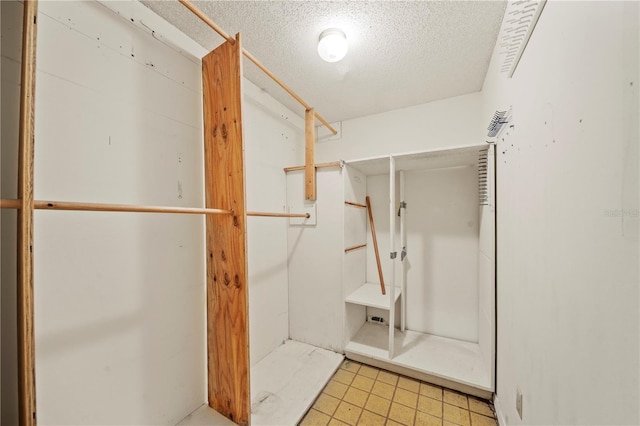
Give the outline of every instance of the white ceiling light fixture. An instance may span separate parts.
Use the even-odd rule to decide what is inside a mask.
[[[335,28],[327,29],[322,32],[319,37],[318,48],[318,54],[323,60],[331,63],[339,61],[344,58],[348,50],[348,45],[345,34],[342,30]]]

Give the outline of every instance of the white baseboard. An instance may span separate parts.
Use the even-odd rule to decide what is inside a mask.
[[[501,408],[500,403],[498,397],[494,393],[493,401],[497,419],[498,423],[499,426],[507,426],[507,421],[506,423],[505,417]]]

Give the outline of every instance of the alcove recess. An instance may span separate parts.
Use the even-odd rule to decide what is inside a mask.
[[[346,161],[344,176],[344,255],[343,286],[345,305],[345,354],[349,358],[486,398],[494,391],[495,329],[495,221],[493,148],[485,144]],[[365,202],[366,196],[370,199],[386,292],[382,294],[372,235]]]

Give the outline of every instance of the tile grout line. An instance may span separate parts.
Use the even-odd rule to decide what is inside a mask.
[[[316,403],[322,394],[337,399],[338,404],[329,417],[329,421],[334,420],[342,422],[339,418],[335,417],[339,406],[343,402],[359,409],[360,411],[355,422],[356,426],[361,420],[365,411],[380,417],[386,422],[391,421],[397,422],[389,417],[393,404],[411,410],[413,414],[412,426],[416,425],[418,421],[418,414],[427,415],[438,419],[442,422],[447,421],[452,422],[444,419],[444,409],[446,405],[466,412],[466,421],[471,425],[473,413],[481,417],[492,421],[496,424],[495,410],[490,403],[479,398],[426,382],[375,367],[346,359],[340,366],[338,370],[330,380],[347,388],[339,399],[325,392],[326,386],[317,397],[309,411],[314,410],[326,415],[327,414],[314,408]],[[441,413],[440,417],[419,409],[420,397],[435,402],[441,406]],[[388,402],[388,406],[385,411],[386,415],[381,415],[366,408],[372,396]],[[394,399],[397,395],[398,388],[416,396],[416,406],[412,407]],[[367,394],[361,406],[347,401],[345,397],[350,389]],[[372,392],[377,383],[394,387],[389,399]],[[445,401],[446,392],[464,397],[465,408]],[[372,384],[368,391],[352,386],[358,376],[370,380]],[[441,400],[421,393],[424,385],[437,388],[441,394]],[[488,416],[479,410],[472,410],[470,400],[477,401],[485,405],[492,416]],[[352,377],[348,385],[336,379],[335,375],[341,370],[350,373]],[[400,386],[402,378],[418,384],[417,392]],[[396,378],[394,385],[378,379],[383,372],[390,374]],[[356,372],[343,368],[345,361],[357,365]],[[366,368],[376,371],[375,377],[359,373]],[[307,418],[308,412],[303,418]]]

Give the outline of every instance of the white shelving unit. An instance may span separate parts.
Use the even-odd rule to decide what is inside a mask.
[[[382,226],[379,244],[385,278],[387,294],[382,296],[379,283],[366,267],[368,251],[345,253],[344,271],[345,329],[346,334],[345,353],[348,358],[486,398],[490,397],[494,389],[495,325],[492,296],[495,289],[493,264],[487,260],[475,258],[475,265],[482,263],[478,273],[478,304],[477,326],[480,330],[473,341],[411,329],[411,322],[407,320],[407,284],[414,290],[425,283],[409,281],[407,271],[424,258],[411,258],[411,239],[407,239],[407,232],[413,232],[405,223],[407,211],[417,216],[415,203],[410,200],[403,209],[406,181],[425,171],[464,167],[477,168],[481,151],[486,150],[487,145],[475,145],[447,149],[391,155],[345,162],[345,201],[360,203],[369,192],[367,181],[376,181],[376,188],[380,188],[383,180],[388,178],[389,212],[389,225],[385,228],[381,206],[382,192],[376,192],[378,204],[376,227]],[[345,207],[345,245],[363,243],[368,237],[366,228],[354,226],[361,220],[367,220],[352,211],[353,207]],[[495,219],[493,206],[478,207],[478,228],[492,224]],[[478,246],[494,247],[492,228],[479,231],[475,238],[491,238]],[[385,324],[366,322],[371,312],[381,312],[386,315]],[[395,246],[397,233],[400,246]],[[412,299],[413,310],[417,303]],[[413,195],[416,190],[414,180]],[[468,268],[462,264],[458,268]],[[493,177],[490,172],[491,186]]]
[[[382,294],[380,283],[366,282],[363,275],[361,279],[362,285],[350,289],[346,293],[345,302],[349,304],[358,305],[368,308],[374,308],[386,311],[388,326],[385,327],[388,341],[385,351],[387,359],[393,358],[395,343],[395,314],[396,302],[401,299],[403,293],[401,288],[395,286],[395,262],[389,262],[391,274],[385,280],[386,294]],[[359,161],[352,163],[355,169],[364,169],[370,174],[386,175],[390,176],[389,183],[389,229],[393,229],[395,225],[394,213],[395,205],[395,170],[394,159],[391,155]],[[383,260],[385,256],[395,258],[395,232],[388,233],[389,243],[386,248],[390,251],[385,251],[385,247],[381,247],[380,256]],[[357,201],[365,197],[366,191],[362,192],[362,186],[358,194],[353,191],[349,191],[348,184],[344,194],[348,198],[350,193]],[[345,259],[351,259],[353,255],[345,254]],[[346,268],[354,267],[346,260]],[[357,177],[357,182],[362,183],[363,179]],[[345,220],[345,227],[349,227],[348,220]],[[345,201],[354,201],[345,198]]]
[[[376,283],[365,283],[356,290],[347,296],[344,300],[348,303],[388,310],[390,309],[390,297],[387,295],[382,295],[380,285]],[[395,287],[394,302],[400,298],[401,292],[400,287]]]

